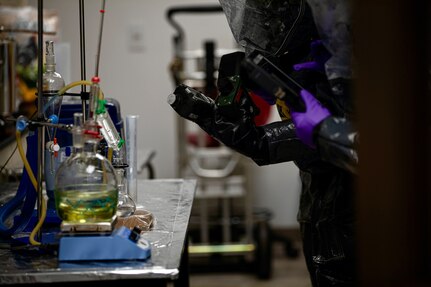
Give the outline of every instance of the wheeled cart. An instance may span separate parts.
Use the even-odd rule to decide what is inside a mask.
[[[178,135],[178,177],[197,179],[197,191],[189,227],[189,250],[191,262],[193,258],[206,258],[209,264],[214,259],[240,257],[246,262],[249,270],[257,274],[260,279],[270,279],[272,267],[272,241],[269,220],[271,216],[269,211],[256,213],[253,209],[253,201],[247,185],[247,177],[242,166],[242,156],[216,141],[194,124],[177,116],[176,122]],[[222,49],[216,48],[215,42],[207,41],[203,44],[203,48],[198,50],[185,50],[185,33],[178,22],[173,19],[176,14],[193,14],[222,13],[221,6],[183,6],[170,8],[167,12],[167,20],[176,30],[174,37],[174,56],[170,68],[172,77],[175,85],[185,84],[203,92],[208,96],[213,97],[217,95],[216,83],[218,63],[222,55],[237,51],[237,49]]]

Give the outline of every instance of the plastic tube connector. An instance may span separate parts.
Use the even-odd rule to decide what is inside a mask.
[[[125,140],[124,139],[120,139],[120,140],[117,146],[119,150],[125,143]]]
[[[54,115],[50,115],[48,118],[49,122],[53,123],[54,124],[58,124],[59,120],[58,116],[53,114]]]
[[[20,132],[23,132],[26,128],[28,124],[28,121],[26,117],[22,116],[18,117],[18,118],[16,122],[16,130]]]

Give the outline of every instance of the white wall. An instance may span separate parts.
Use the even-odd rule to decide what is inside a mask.
[[[175,5],[211,3],[216,4],[217,0],[107,0],[100,67],[101,86],[107,97],[113,97],[120,101],[123,116],[129,114],[136,114],[140,116],[138,141],[140,147],[156,149],[156,156],[154,160],[157,178],[175,178],[176,154],[176,143],[175,120],[176,114],[166,102],[167,95],[173,91],[173,85],[167,68],[173,56],[172,38],[174,31],[166,21],[165,12],[167,8]],[[270,208],[274,214],[273,225],[279,227],[296,227],[296,215],[299,198],[299,188],[298,171],[291,162],[260,168],[250,162],[250,178],[255,200],[257,206]],[[180,15],[176,17],[185,29],[189,49],[201,48],[203,39],[215,39],[218,47],[230,48],[235,45],[225,18],[222,14],[201,16]],[[59,41],[71,43],[71,80],[80,80],[79,27],[78,0],[44,0],[44,7],[57,9],[60,17],[60,28]],[[91,78],[95,70],[95,57],[100,18],[99,13],[101,1],[85,0],[86,24],[87,79]],[[131,49],[129,42],[131,31],[142,31],[144,49]]]

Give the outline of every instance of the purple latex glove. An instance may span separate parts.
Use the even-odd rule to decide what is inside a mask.
[[[314,60],[309,62],[300,63],[293,65],[293,69],[297,71],[304,70],[311,70],[323,72],[325,71],[324,63],[331,57],[331,55],[326,49],[323,44],[321,40],[317,40],[312,42],[311,41],[310,49],[311,55]]]
[[[313,132],[316,126],[320,123],[326,118],[330,116],[331,114],[328,109],[323,106],[312,94],[305,90],[301,90],[300,94],[305,104],[306,108],[306,112],[297,112],[291,109],[291,114],[292,120],[296,128],[296,132],[299,139],[304,143],[313,148],[315,148],[315,145],[313,141]]]

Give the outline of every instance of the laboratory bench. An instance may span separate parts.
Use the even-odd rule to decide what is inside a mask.
[[[121,284],[133,284],[137,286],[166,286],[171,280],[175,286],[188,286],[188,260],[186,235],[197,182],[193,180],[173,179],[148,180],[138,180],[138,205],[153,214],[154,224],[150,231],[144,232],[141,236],[150,242],[151,248],[151,258],[145,261],[97,262],[91,262],[68,264],[58,261],[55,253],[49,252],[41,253],[39,249],[25,247],[17,248],[5,243],[0,244],[0,284],[6,286],[12,284],[29,284],[53,286],[121,286]],[[7,192],[12,193],[18,185],[7,183],[9,184],[0,184],[0,195],[4,196]]]

